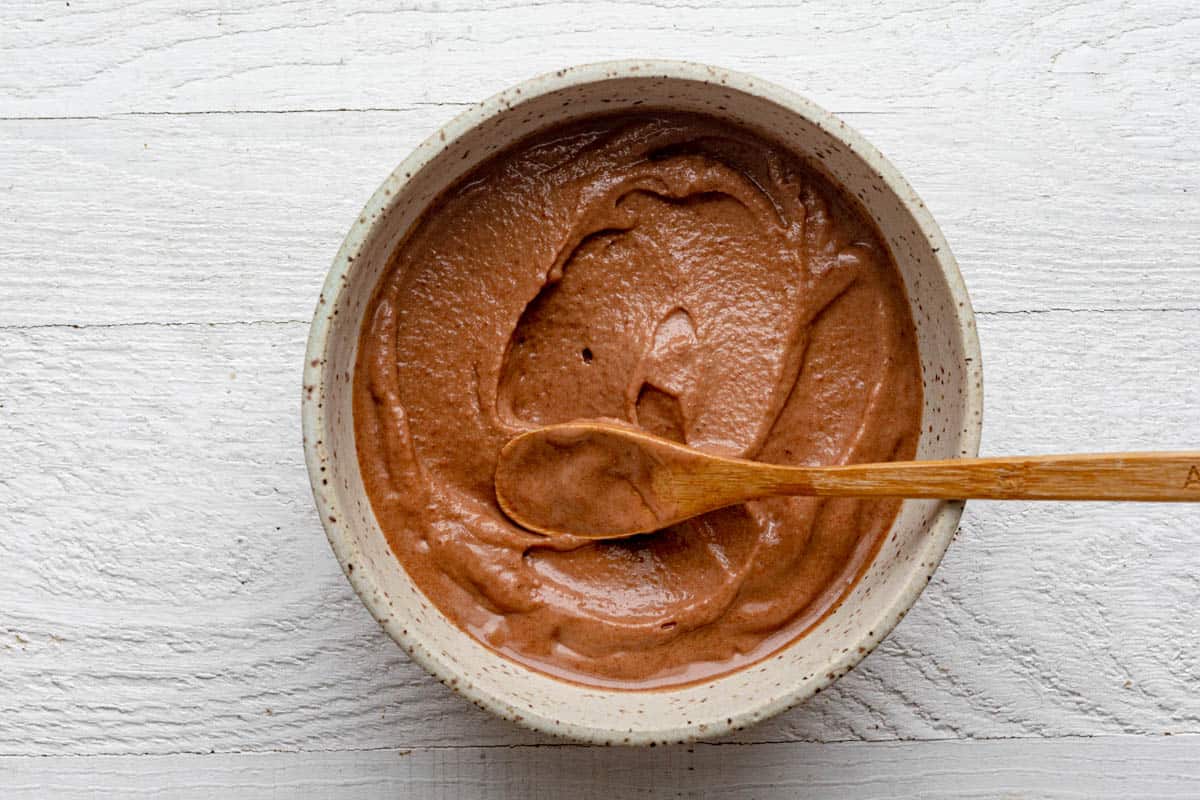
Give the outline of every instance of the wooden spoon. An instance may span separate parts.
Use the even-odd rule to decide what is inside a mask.
[[[546,535],[569,534],[595,539],[619,538],[654,531],[713,510],[758,498],[783,495],[978,499],[1200,501],[1200,451],[1025,456],[858,464],[828,467],[792,467],[714,456],[636,429],[608,422],[579,421],[540,428],[517,436],[501,450],[495,476],[496,496],[503,511],[521,526]]]

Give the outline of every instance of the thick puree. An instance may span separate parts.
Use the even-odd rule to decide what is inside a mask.
[[[359,461],[373,508],[394,552],[423,592],[454,622],[497,652],[539,670],[587,684],[649,689],[726,673],[764,657],[804,632],[839,601],[872,556],[899,508],[894,500],[780,498],[725,509],[656,534],[608,544],[534,535],[512,524],[497,507],[492,479],[499,450],[512,436],[536,426],[582,418],[615,418],[714,452],[779,463],[826,464],[909,458],[916,452],[922,395],[914,328],[901,279],[877,231],[839,189],[787,150],[742,129],[699,115],[649,114],[604,117],[546,131],[482,165],[440,199],[398,248],[374,296],[362,329],[353,389]]]

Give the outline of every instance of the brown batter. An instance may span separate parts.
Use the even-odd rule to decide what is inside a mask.
[[[899,509],[893,500],[778,498],[721,510],[659,533],[607,544],[533,534],[516,527],[498,510],[492,486],[497,454],[508,438],[536,426],[582,418],[612,417],[713,452],[780,463],[829,464],[913,457],[919,432],[922,386],[914,330],[901,279],[876,230],[837,188],[793,154],[742,129],[694,114],[609,116],[547,131],[482,165],[443,197],[398,248],[363,322],[354,381],[356,440],[365,485],[390,546],[419,587],[454,623],[507,657],[551,674],[594,685],[653,688],[708,678],[759,660],[801,634],[834,606],[860,574]]]

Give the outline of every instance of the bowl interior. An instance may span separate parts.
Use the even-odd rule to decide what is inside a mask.
[[[351,378],[362,313],[393,249],[430,201],[484,158],[547,125],[600,113],[641,107],[703,112],[751,127],[809,157],[861,200],[889,243],[906,283],[916,325],[924,378],[924,405],[918,458],[950,458],[976,454],[980,427],[981,379],[972,312],[954,260],[922,203],[882,157],[838,120],[802,99],[755,79],[690,64],[624,62],[567,70],[530,81],[470,109],[426,142],[385,181],[351,230],[333,266],[314,321],[305,370],[304,413],[306,451],[318,507],[336,553],[361,598],[385,628],[417,661],[469,699],[506,717],[541,730],[588,741],[634,744],[685,740],[714,735],[755,722],[808,697],[853,667],[906,613],[938,563],[957,526],[961,503],[906,501],[878,555],[846,601],[803,638],[763,662],[710,682],[671,690],[634,692],[587,688],[546,677],[497,656],[450,623],[412,583],[386,544],[364,491],[356,457],[351,406]]]

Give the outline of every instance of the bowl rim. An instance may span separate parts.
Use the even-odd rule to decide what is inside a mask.
[[[982,363],[973,307],[957,263],[937,223],[923,201],[884,155],[846,122],[794,91],[745,73],[691,61],[653,59],[628,59],[579,64],[532,77],[472,105],[432,132],[388,176],[370,197],[345,237],[326,276],[314,314],[306,346],[301,404],[303,444],[311,488],[325,534],[346,578],[371,614],[390,636],[414,661],[445,685],[474,704],[529,729],[587,743],[645,745],[712,738],[767,719],[804,702],[834,680],[799,682],[746,707],[729,719],[707,724],[702,731],[697,724],[660,728],[602,728],[567,722],[513,705],[473,683],[461,681],[459,673],[416,639],[387,609],[371,570],[350,568],[356,555],[352,535],[320,488],[324,463],[331,459],[320,434],[325,426],[326,356],[333,314],[355,255],[385,222],[385,212],[411,178],[465,133],[525,100],[583,84],[626,78],[679,80],[723,85],[766,100],[819,126],[844,144],[883,180],[929,241],[956,307],[957,336],[967,362],[963,425],[960,442],[965,456],[977,456],[982,432],[983,396]],[[929,580],[916,572],[881,612],[882,621],[853,648],[831,661],[831,673],[839,678],[855,666],[886,638],[916,601]],[[932,576],[957,532],[965,502],[948,502],[928,527],[927,574]],[[594,691],[621,693],[631,690],[582,687]]]

